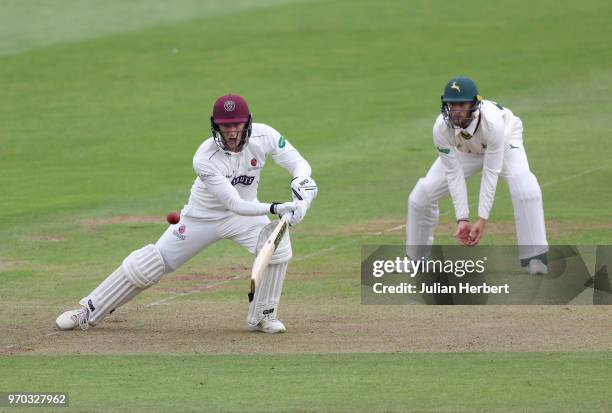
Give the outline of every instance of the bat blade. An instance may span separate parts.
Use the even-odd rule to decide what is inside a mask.
[[[254,294],[256,288],[259,284],[261,277],[271,260],[273,255],[276,250],[289,226],[289,214],[283,216],[268,238],[267,238],[254,261],[251,273],[251,294]]]

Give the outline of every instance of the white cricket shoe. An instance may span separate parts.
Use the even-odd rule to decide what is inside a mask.
[[[547,265],[542,262],[541,260],[537,259],[533,259],[529,261],[528,268],[529,274],[534,275],[543,275],[548,273],[548,269]]]
[[[276,319],[265,319],[255,326],[250,326],[251,329],[254,330],[272,334],[275,333],[283,333],[287,331],[284,325],[280,320]]]
[[[83,307],[80,309],[67,311],[63,313],[56,319],[56,323],[57,327],[61,330],[70,330],[74,329],[78,327],[82,330],[86,330],[90,327],[88,321],[89,313],[88,308]]]

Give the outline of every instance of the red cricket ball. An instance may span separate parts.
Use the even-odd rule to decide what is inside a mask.
[[[177,212],[172,211],[167,214],[166,219],[169,224],[177,224],[180,220],[180,214]]]

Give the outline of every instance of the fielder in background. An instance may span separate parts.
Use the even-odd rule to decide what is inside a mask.
[[[478,93],[476,84],[468,77],[456,77],[447,82],[441,100],[441,114],[437,117],[433,129],[433,140],[438,152],[438,157],[424,178],[420,178],[408,198],[407,237],[407,254],[410,259],[418,259],[428,256],[434,237],[434,231],[439,219],[438,200],[450,192],[457,220],[457,227],[454,236],[461,245],[476,246],[482,238],[493,203],[499,174],[505,179],[511,193],[521,265],[532,274],[547,274],[547,242],[541,190],[535,175],[530,171],[522,137],[523,131],[522,121],[508,109],[495,102],[483,99]],[[471,224],[465,178],[482,171],[477,220]]]
[[[264,124],[254,123],[246,101],[241,96],[228,94],[216,100],[211,118],[212,137],[204,141],[195,154],[193,161],[196,176],[187,205],[182,209],[179,223],[169,226],[157,242],[132,252],[113,273],[89,294],[80,300],[81,309],[64,312],[55,320],[59,329],[68,330],[78,327],[84,329],[98,324],[110,313],[133,298],[139,293],[158,282],[164,274],[174,271],[191,258],[218,240],[230,239],[255,254],[262,229],[270,222],[266,214],[290,215],[289,223],[294,226],[301,221],[317,193],[317,186],[312,178],[310,165],[290,143],[276,130]],[[289,237],[286,233],[274,254],[249,305],[247,323],[251,329],[271,333],[285,332],[285,326],[277,317],[283,282],[292,253]],[[256,199],[261,170],[264,166],[267,155],[292,175],[291,186],[293,201],[282,203],[262,203]]]

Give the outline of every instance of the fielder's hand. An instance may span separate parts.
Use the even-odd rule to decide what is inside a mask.
[[[454,237],[460,244],[464,245],[468,245],[470,234],[471,227],[469,221],[461,220],[458,223],[456,231]]]
[[[468,241],[467,245],[474,246],[478,244],[484,233],[486,223],[486,219],[480,218],[472,227],[470,232]]]

